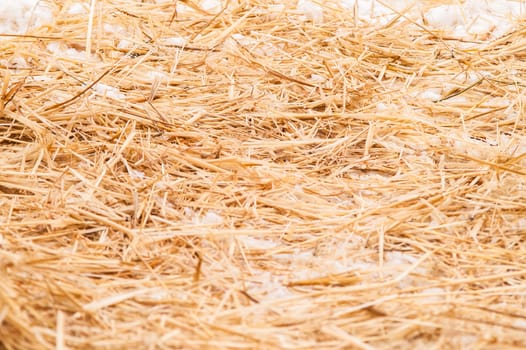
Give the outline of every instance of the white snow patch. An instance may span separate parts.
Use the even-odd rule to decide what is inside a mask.
[[[86,52],[84,51],[80,51],[72,48],[68,48],[64,51],[63,52],[64,56],[72,59],[79,60],[85,60],[86,58]]]
[[[283,285],[282,279],[271,272],[263,270],[254,269],[254,280],[247,282],[248,288],[248,292],[252,295],[256,295],[260,301],[272,301],[292,297],[295,295],[289,290],[289,288]]]
[[[282,4],[277,4],[273,5],[270,5],[266,10],[267,13],[281,13],[285,10],[285,6]]]
[[[221,10],[222,6],[221,1],[217,0],[202,0],[200,3],[200,7],[204,10],[211,13],[219,13]]]
[[[410,255],[394,251],[396,252],[389,252],[385,253],[386,260],[389,264],[394,265],[411,265],[417,262],[418,258],[415,257]]]
[[[327,80],[326,79],[324,76],[316,74],[311,74],[311,78],[310,78],[313,83],[323,83]]]
[[[483,74],[475,72],[469,71],[471,72],[463,72],[459,74],[455,77],[455,80],[468,84],[472,84],[480,80],[483,75]]]
[[[301,185],[296,184],[294,187],[294,191],[298,193],[304,193],[303,188]]]
[[[60,43],[58,42],[52,42],[47,45],[47,49],[51,52],[57,57],[73,59],[78,60],[82,60],[80,61],[86,60],[86,53],[85,51],[81,51],[71,48],[69,48],[63,49]]]
[[[223,223],[223,217],[211,210],[210,210],[202,217],[200,217],[194,214],[193,218],[192,219],[192,223],[196,225],[218,225]],[[185,208],[185,212],[193,212],[193,210],[189,208]],[[189,211],[186,210],[189,209]]]
[[[253,250],[260,249],[258,250],[265,249],[269,249],[277,247],[278,245],[277,243],[271,240],[265,239],[259,239],[249,236],[237,236],[238,240],[244,245],[246,249],[255,249]]]
[[[8,67],[11,69],[25,69],[29,68],[29,65],[24,57],[18,56],[13,56],[8,59],[4,59],[0,60],[0,66],[3,66]]]
[[[442,97],[440,91],[440,89],[432,88],[433,89],[429,89],[425,90],[418,94],[418,97],[424,99],[432,101],[437,101],[441,99]]]
[[[245,46],[246,45],[253,45],[258,43],[256,40],[241,34],[237,33],[236,33],[232,35],[233,40],[234,39],[240,44]]]
[[[124,94],[120,92],[120,90],[114,87],[104,84],[100,83],[96,83],[92,88],[96,93],[101,95],[105,97],[107,97],[118,100],[122,100],[126,99]]]
[[[522,328],[522,329],[526,330],[526,320],[522,319],[518,319],[513,322],[513,326],[518,328]]]
[[[228,48],[234,49],[237,44],[241,45],[245,47],[250,51],[257,56],[274,56],[278,52],[279,48],[270,43],[266,42],[264,37],[257,39],[253,37],[243,35],[243,34],[236,33],[226,40],[225,45]],[[261,33],[255,32],[251,32],[251,35],[256,36],[261,36]]]
[[[446,295],[446,291],[442,288],[430,288],[422,290],[422,295],[426,295],[425,300],[430,302],[443,300],[445,295]]]
[[[171,296],[171,295],[168,291],[164,290],[156,290],[158,291],[153,291],[144,295],[144,297],[154,301],[160,301],[169,299]]]
[[[133,45],[134,44],[130,41],[126,39],[121,39],[123,40],[120,40],[117,46],[118,49],[130,49]]]
[[[385,24],[397,15],[395,11],[404,11],[404,16],[410,17],[433,30],[443,31],[463,39],[491,40],[499,37],[511,30],[517,25],[517,21],[526,15],[526,7],[521,1],[505,0],[472,0],[458,1],[448,4],[440,4],[430,7],[426,7],[424,2],[412,0],[399,0],[383,1],[383,4],[376,0],[341,0],[342,7],[356,15],[359,20],[369,23]]]
[[[127,33],[126,28],[120,25],[115,25],[107,23],[104,23],[103,28],[104,31],[108,33],[115,34],[120,34],[127,35]]]
[[[358,273],[365,270],[376,269],[376,264],[363,261],[355,261],[348,257],[349,252],[344,249],[339,249],[333,246],[334,254],[326,255],[328,254],[315,255],[313,250],[305,251],[296,250],[291,253],[275,254],[271,256],[282,264],[287,264],[292,272],[290,278],[293,280],[301,280],[315,278],[335,274],[347,273],[351,271]],[[349,249],[351,245],[346,244],[342,245]]]
[[[391,20],[396,14],[394,11],[375,0],[341,0],[341,6],[350,11],[353,11],[360,20],[370,23],[375,23],[384,24]],[[410,5],[413,5],[412,10],[415,11],[420,8],[418,4],[410,0],[393,0],[384,2],[397,11],[401,11]]]
[[[53,21],[53,14],[50,7],[42,1],[36,0],[0,0],[0,33],[11,34],[21,34],[32,28],[38,27]]]
[[[473,347],[474,344],[476,344],[479,338],[479,336],[477,335],[461,335],[459,339],[460,341],[460,348],[463,349],[469,348]]]
[[[518,20],[526,14],[526,7],[519,2],[510,0],[494,1],[466,0],[466,2],[447,5],[439,5],[428,10],[424,15],[425,20],[430,29],[439,30],[451,33],[460,38],[485,40],[498,38],[515,27]]]
[[[51,77],[42,75],[35,75],[30,77],[36,82],[44,82],[54,80]]]
[[[484,159],[490,158],[494,151],[491,146],[491,145],[484,141],[472,137],[467,133],[450,133],[448,136],[448,141],[456,153],[462,154],[466,154],[472,157]]]
[[[434,28],[438,29],[442,29],[453,28],[458,25],[464,22],[462,10],[460,6],[456,5],[441,5],[431,9],[426,13],[425,18],[428,25]]]
[[[76,15],[87,14],[88,12],[88,10],[86,6],[82,3],[74,3],[68,8],[67,13],[70,15]]]
[[[379,112],[383,112],[389,110],[388,105],[383,102],[379,102],[376,106],[376,111]]]
[[[170,77],[169,76],[168,74],[161,71],[148,71],[147,74],[147,79],[153,81],[161,81],[166,80]]]
[[[133,179],[142,180],[145,178],[145,174],[144,172],[132,169],[128,169],[128,172],[131,178]]]
[[[186,13],[195,12],[192,8],[182,3],[184,2],[181,1],[177,1],[176,4],[176,10],[178,14],[182,14]],[[168,2],[172,2],[173,4],[173,0],[161,0],[159,1]]]
[[[297,10],[304,15],[306,19],[313,21],[315,23],[323,23],[323,7],[318,4],[313,2],[309,0],[298,0]]]
[[[162,44],[167,45],[181,46],[185,46],[187,44],[187,40],[185,38],[181,37],[170,37],[162,40]]]

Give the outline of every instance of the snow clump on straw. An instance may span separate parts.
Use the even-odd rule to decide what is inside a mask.
[[[306,19],[313,21],[315,23],[323,23],[323,10],[322,6],[309,0],[298,0],[297,10],[304,15]]]
[[[35,0],[20,0],[16,1],[0,1],[0,33],[7,34],[22,34],[31,28],[40,26],[53,21],[53,15],[51,9],[41,1]]]

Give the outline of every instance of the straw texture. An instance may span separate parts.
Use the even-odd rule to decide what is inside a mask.
[[[23,35],[2,36],[0,46],[0,349],[518,349],[526,346],[526,136],[524,114],[525,30],[522,26],[498,39],[459,40],[428,28],[402,12],[388,22],[370,26],[334,2],[323,2],[323,22],[304,15],[293,1],[228,1],[219,8],[204,9],[195,1],[152,1],[95,0],[84,3],[84,13],[68,13],[69,1],[50,2],[56,21]]]

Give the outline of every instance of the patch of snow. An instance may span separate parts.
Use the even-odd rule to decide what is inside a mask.
[[[282,279],[271,272],[263,270],[254,269],[254,280],[247,282],[248,290],[249,294],[257,296],[260,301],[272,301],[292,297],[295,295],[289,290],[289,288],[283,285]]]
[[[278,52],[278,48],[272,44],[265,41],[265,38],[256,39],[252,37],[246,36],[238,33],[234,33],[230,38],[225,41],[225,46],[229,48],[235,48],[237,44],[241,45],[249,49],[253,54],[261,56],[273,56]],[[261,34],[257,32],[251,32],[251,35],[256,36],[260,36]]]
[[[480,80],[483,75],[480,73],[475,72],[471,71],[467,72],[468,71],[458,74],[455,78],[455,80],[464,83],[468,84],[472,84]]]
[[[356,261],[348,257],[349,253],[348,248],[354,244],[350,241],[349,244],[339,244],[348,249],[340,249],[336,246],[329,247],[333,253],[314,254],[314,250],[302,251],[296,250],[291,253],[274,254],[272,257],[281,263],[289,265],[292,273],[289,277],[293,280],[302,280],[322,277],[333,274],[338,274],[350,272],[356,272],[368,270],[375,270],[378,265],[364,261]]]
[[[121,39],[123,40],[120,40],[117,46],[118,49],[130,49],[133,45],[134,44],[130,41],[125,39]]]
[[[176,4],[176,10],[178,14],[182,14],[191,12],[195,12],[192,8],[186,5],[181,1],[177,1]],[[173,0],[157,0],[159,1],[168,2],[172,2],[173,4]]]
[[[441,5],[431,9],[425,14],[425,18],[429,26],[436,29],[453,28],[460,24],[464,22],[464,18],[460,5]]]
[[[107,23],[106,22],[103,26],[103,30],[108,33],[115,34],[121,34],[126,35],[127,33],[126,28],[120,25],[114,25]]]
[[[526,320],[522,319],[518,319],[513,322],[513,326],[518,328],[522,328],[522,329],[526,330]]]
[[[107,97],[118,100],[122,100],[126,99],[124,94],[120,92],[120,90],[114,87],[104,84],[100,83],[96,83],[92,88],[96,93],[101,95],[105,97]]]
[[[171,295],[168,291],[164,290],[158,290],[145,294],[144,297],[146,298],[153,301],[160,301],[169,299],[171,296]]]
[[[326,78],[321,75],[315,74],[311,74],[311,76],[310,78],[313,83],[324,83],[326,80]]]
[[[86,53],[85,51],[81,51],[71,48],[69,48],[63,49],[60,43],[58,42],[52,42],[47,45],[47,49],[51,52],[57,57],[73,59],[77,60],[81,60],[81,61],[86,59]]]
[[[488,155],[491,155],[493,151],[488,143],[482,140],[472,138],[469,134],[465,133],[457,134],[451,132],[448,136],[448,140],[455,152],[459,154],[466,154],[472,157],[483,159],[488,158]]]
[[[394,251],[396,252],[389,252],[385,253],[386,260],[389,264],[394,265],[411,265],[417,262],[418,258],[415,257],[410,255]]]
[[[44,82],[53,80],[53,79],[47,76],[41,75],[35,75],[30,77],[36,82]]]
[[[275,285],[273,288],[269,288],[268,292],[263,300],[277,300],[282,299],[289,298],[294,296],[294,294],[290,292],[289,288],[280,284],[279,285]]]
[[[282,4],[276,4],[274,5],[270,5],[266,10],[267,13],[272,13],[276,14],[277,13],[281,13],[285,10],[285,6]]]
[[[310,20],[315,23],[323,23],[323,7],[318,4],[313,2],[309,0],[299,0],[297,6],[297,10],[304,15],[306,19]]]
[[[220,12],[222,8],[222,5],[220,0],[202,0],[200,3],[200,7],[204,10],[208,12],[213,13],[215,14]]]
[[[236,33],[232,35],[233,40],[234,39],[242,45],[251,45],[259,43],[255,40],[242,34]]]
[[[128,172],[131,178],[134,179],[143,180],[145,177],[145,173],[137,170],[131,169],[129,169]]]
[[[72,48],[68,48],[64,51],[63,52],[65,57],[78,60],[85,60],[86,56],[86,52],[84,51],[80,51]]]
[[[379,102],[376,106],[376,111],[379,112],[383,112],[389,110],[388,106],[383,102]]]
[[[468,0],[462,3],[458,3],[447,5],[439,5],[428,10],[424,15],[425,22],[431,29],[449,32],[460,38],[485,40],[498,38],[513,28],[518,20],[526,14],[526,7],[519,2],[509,0],[495,1]]]
[[[396,14],[394,11],[375,0],[342,0],[341,3],[342,7],[356,14],[357,18],[368,23],[377,23],[384,24],[390,21]],[[402,11],[410,5],[413,5],[412,10],[418,10],[419,8],[418,3],[408,0],[393,0],[384,2],[397,11]]]
[[[169,75],[161,71],[153,71],[153,70],[147,72],[147,79],[153,81],[161,81],[165,80],[169,78]]]
[[[49,51],[55,54],[56,54],[62,51],[60,47],[60,43],[56,42],[52,42],[47,45],[48,52]]]
[[[459,344],[461,349],[465,349],[473,347],[474,344],[477,344],[479,337],[478,335],[461,335],[459,338],[460,344]]]
[[[441,99],[442,97],[440,91],[440,89],[432,88],[433,89],[428,89],[423,91],[417,95],[420,98],[432,101],[437,101]]]
[[[36,0],[2,0],[0,3],[0,33],[11,34],[22,34],[28,31],[29,29],[41,26],[45,24],[53,22],[53,14],[51,8],[42,1]]]
[[[211,210],[210,210],[202,217],[197,216],[194,211],[190,208],[185,208],[185,214],[192,217],[192,223],[196,225],[218,225],[223,223],[223,217]]]
[[[526,15],[526,6],[519,1],[507,0],[497,1],[465,0],[443,5],[438,2],[435,6],[425,6],[424,2],[412,0],[394,0],[381,2],[376,0],[341,0],[342,7],[356,15],[359,20],[369,23],[385,24],[397,15],[395,11],[404,11],[404,15],[412,18],[430,29],[446,32],[463,39],[470,39],[485,40],[498,38],[515,27],[517,21]]]
[[[72,15],[76,15],[87,14],[88,12],[88,10],[86,6],[82,3],[74,3],[70,5],[67,11],[67,14]]]
[[[259,249],[259,250],[275,248],[279,245],[275,242],[271,240],[265,239],[258,239],[251,236],[237,236],[238,240],[243,244],[245,248],[250,249],[255,249],[253,250]]]
[[[438,301],[443,300],[443,298],[446,293],[446,292],[443,288],[439,288],[435,287],[436,288],[430,288],[422,290],[422,294],[424,295],[428,295],[425,299],[428,301]]]
[[[3,66],[8,67],[11,69],[25,69],[29,68],[29,64],[27,63],[26,59],[20,56],[13,56],[8,59],[4,59],[0,60],[0,65]]]
[[[187,40],[185,38],[181,37],[170,37],[162,40],[162,44],[167,45],[181,46],[185,46],[187,44]]]

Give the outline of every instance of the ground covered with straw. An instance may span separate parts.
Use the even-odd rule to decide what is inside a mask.
[[[71,1],[50,1],[54,20],[23,35],[2,35],[0,46],[0,349],[516,349],[526,347],[526,213],[525,28],[519,25],[498,38],[479,36],[467,41],[432,29],[404,12],[376,24],[366,23],[335,2],[324,2],[323,20],[298,10],[297,1],[228,1],[222,9],[203,10],[196,1],[87,1],[83,11],[68,11]]]

